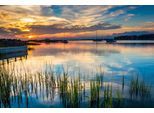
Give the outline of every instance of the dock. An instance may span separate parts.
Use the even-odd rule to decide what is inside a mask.
[[[26,46],[19,46],[17,47],[6,47],[0,48],[0,64],[10,63],[12,61],[17,61],[17,59],[23,60],[21,59],[26,58],[27,60],[28,51],[28,47]]]
[[[23,52],[28,50],[28,47],[26,46],[19,46],[17,47],[4,47],[0,48],[0,55],[5,54],[14,53],[19,52]]]

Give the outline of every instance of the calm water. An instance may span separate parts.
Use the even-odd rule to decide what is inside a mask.
[[[14,89],[18,89],[13,92],[13,85],[14,81],[10,86],[9,92],[8,96],[9,100],[1,100],[1,107],[67,107],[63,103],[61,98],[60,98],[58,89],[53,86],[50,92],[46,87],[42,89],[39,87],[43,87],[46,85],[40,86],[41,85],[36,83],[39,81],[37,77],[35,79],[35,73],[49,73],[52,71],[55,75],[55,76],[59,75],[60,76],[62,72],[67,72],[70,78],[75,78],[80,75],[81,79],[85,84],[85,99],[81,103],[80,107],[89,107],[87,103],[89,99],[88,95],[89,93],[89,81],[95,79],[98,74],[103,73],[104,84],[112,84],[113,97],[117,98],[114,95],[118,89],[121,91],[123,90],[122,94],[126,104],[122,107],[135,107],[137,106],[132,103],[140,103],[141,99],[137,99],[130,104],[129,103],[130,99],[129,90],[130,82],[132,78],[138,76],[139,80],[144,80],[145,84],[150,86],[151,93],[150,99],[151,103],[147,102],[149,104],[146,107],[154,107],[154,102],[153,104],[154,96],[154,45],[132,44],[126,44],[128,45],[120,44],[110,44],[90,42],[72,42],[65,44],[61,43],[49,44],[43,44],[35,46],[29,46],[34,49],[28,52],[27,59],[20,60],[14,61],[14,59],[11,59],[11,63],[5,65],[8,69],[13,70],[15,74],[11,75],[13,80],[20,86],[25,82],[21,81],[23,76],[25,76],[24,72],[27,72],[26,79],[28,81],[34,81],[28,84],[27,89],[29,89],[28,93],[25,93],[27,90],[23,88],[22,90],[15,88]],[[16,91],[20,90],[21,95],[14,93],[14,92],[18,92]],[[36,88],[34,92],[32,89],[32,86]],[[143,107],[145,106],[141,105],[136,107]],[[124,78],[124,86],[122,86],[123,82]],[[1,93],[1,99],[6,93],[3,96]],[[3,105],[9,102],[6,106]],[[46,83],[46,81],[43,82]]]

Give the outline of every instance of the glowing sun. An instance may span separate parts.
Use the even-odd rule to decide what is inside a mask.
[[[32,18],[24,18],[20,19],[22,22],[34,22],[36,21]]]
[[[31,39],[35,37],[31,35],[30,35],[29,34],[28,39]]]

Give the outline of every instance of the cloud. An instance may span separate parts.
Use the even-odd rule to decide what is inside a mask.
[[[119,10],[112,12],[107,16],[110,17],[115,17],[125,13],[125,11],[123,10]]]
[[[147,22],[141,25],[140,20],[138,26],[128,26],[123,22],[128,22],[129,25],[129,21],[131,18],[135,18],[137,14],[133,14],[132,10],[136,9],[140,6],[113,6],[109,5],[105,6],[99,5],[95,6],[83,5],[85,6],[74,5],[68,6],[70,5],[62,5],[54,6],[47,5],[35,6],[23,6],[19,5],[17,6],[1,6],[0,9],[0,35],[16,35],[27,36],[32,34],[35,35],[39,35],[44,36],[57,34],[61,35],[63,33],[70,33],[74,36],[79,36],[78,34],[82,35],[90,36],[94,35],[96,30],[100,30],[99,35],[102,36],[107,35],[111,35],[115,33],[121,33],[135,31],[153,31],[154,27],[153,26],[153,22]]]
[[[3,27],[0,27],[0,39],[3,38],[15,38],[15,33],[19,31],[18,29],[7,29]]]
[[[124,33],[113,34],[113,36],[132,36],[132,35],[143,35],[143,34],[149,34],[153,32],[149,32],[149,31],[130,31],[130,32],[124,32]],[[154,32],[153,33],[154,33]]]
[[[41,15],[41,6],[35,5],[12,5],[8,6],[2,6],[0,7],[0,11],[3,11],[14,14],[17,14],[17,16],[20,15]]]
[[[134,14],[127,14],[124,20],[126,22],[132,18],[132,17],[136,15]]]
[[[0,27],[0,34],[5,34],[9,33],[6,29],[2,27],[1,29]]]
[[[144,23],[143,22],[142,27],[147,28],[154,28],[154,22],[150,21]]]
[[[113,25],[109,23],[100,23],[96,25],[88,26],[80,26],[78,25],[66,27],[62,27],[60,26],[64,26],[67,24],[63,23],[65,24],[61,24],[47,25],[35,25],[28,27],[32,30],[30,31],[37,34],[41,33],[40,34],[50,33],[52,34],[56,33],[69,32],[86,32],[90,31],[103,30],[118,29],[122,27],[118,25]]]
[[[0,35],[9,35],[22,34],[27,33],[20,30],[21,29],[13,28],[8,28],[0,27]]]

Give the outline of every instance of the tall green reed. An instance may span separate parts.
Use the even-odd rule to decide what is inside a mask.
[[[138,76],[134,77],[133,77],[130,82],[129,91],[129,92],[131,99],[135,99],[135,98],[139,99],[143,99],[143,100],[150,97],[151,95],[151,87],[148,85],[142,80],[140,80]]]

